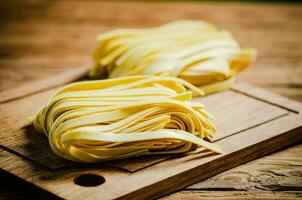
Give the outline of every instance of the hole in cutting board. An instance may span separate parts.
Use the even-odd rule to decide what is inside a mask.
[[[95,174],[83,174],[79,176],[78,175],[75,179],[74,177],[74,183],[77,185],[85,187],[93,187],[98,186],[104,183],[105,182],[105,178],[99,175]]]

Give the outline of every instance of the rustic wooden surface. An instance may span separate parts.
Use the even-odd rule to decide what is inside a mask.
[[[223,154],[217,154],[207,151],[194,154],[177,155],[151,165],[145,162],[143,157],[139,158],[137,163],[132,163],[130,170],[128,163],[119,162],[119,169],[109,161],[105,167],[103,163],[96,165],[83,165],[71,168],[66,165],[53,154],[51,153],[45,137],[29,128],[26,118],[32,115],[52,91],[46,91],[1,104],[0,109],[0,124],[4,124],[0,130],[0,153],[1,157],[0,161],[1,175],[10,173],[20,178],[19,182],[23,180],[35,185],[50,193],[64,199],[96,199],[102,195],[102,199],[147,199],[161,197],[198,182],[244,163],[281,149],[290,145],[302,141],[302,104],[250,85],[237,83],[230,90],[204,97],[194,98],[194,101],[202,101],[211,113],[217,118],[216,123],[218,131],[212,141],[221,147]],[[102,176],[105,181],[97,187],[81,187],[74,181],[86,174],[94,174],[98,176]],[[55,162],[67,167],[51,170],[45,166],[53,168]],[[38,189],[31,188],[27,189],[33,192]],[[13,177],[7,177],[7,181]],[[38,165],[37,161],[43,165]],[[91,181],[96,180],[92,177]]]
[[[213,177],[205,181],[195,184],[184,189],[179,192],[170,195],[162,199],[182,199],[186,198],[191,199],[195,198],[204,199],[244,199],[248,198],[259,199],[289,199],[302,198],[302,180],[301,176],[302,172],[301,165],[302,161],[301,154],[302,144],[287,149],[237,167]]]
[[[0,145],[13,150],[38,162],[52,169],[57,169],[61,167],[74,166],[74,163],[67,162],[55,156],[49,148],[44,147],[49,145],[43,134],[39,134],[36,130],[29,126],[28,117],[33,116],[37,110],[46,103],[48,99],[55,90],[48,90],[43,92],[16,100],[0,104],[0,124],[5,124],[0,130]],[[289,113],[288,109],[297,110],[295,105],[291,107],[288,102],[282,104],[288,106],[283,109],[240,93],[235,91],[226,91],[208,96],[194,99],[194,101],[202,102],[210,113],[216,117],[213,121],[219,131],[214,136],[213,141],[220,140],[229,136],[249,129],[259,125],[287,115]],[[135,171],[152,164],[157,160],[151,159],[151,161],[135,162],[133,164],[133,159],[130,159],[132,164],[130,167],[127,163],[119,161],[113,165],[109,162],[111,166],[119,167],[129,171]],[[252,91],[256,89],[247,88],[246,91]],[[162,160],[160,156],[159,161]]]
[[[298,4],[293,5],[285,4],[267,4],[209,3],[155,2],[137,2],[133,3],[129,2],[65,1],[1,1],[0,12],[0,98],[5,95],[8,90],[19,88],[34,81],[56,74],[76,66],[89,65],[89,51],[93,46],[96,34],[103,31],[118,27],[139,27],[157,25],[175,19],[186,18],[207,20],[225,29],[231,30],[243,45],[257,48],[259,54],[258,59],[254,66],[239,76],[239,79],[264,87],[297,100],[302,100],[302,58],[302,6]],[[302,146],[299,145],[234,169],[212,178],[200,184],[195,185],[167,197],[172,199],[189,198],[219,199],[232,198],[243,199],[253,197],[265,199],[271,198],[272,193],[276,199],[284,199],[301,198],[301,169],[302,165],[301,158]],[[16,193],[11,193],[4,187],[2,194],[11,194],[13,198]]]

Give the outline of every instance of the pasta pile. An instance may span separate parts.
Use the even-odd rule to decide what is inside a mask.
[[[237,42],[229,32],[218,29],[211,24],[201,21],[185,20],[181,20],[162,25],[158,27],[145,29],[118,29],[98,35],[97,39],[98,43],[93,52],[94,67],[90,71],[90,77],[107,77],[111,78],[135,75],[154,75],[173,76],[181,78],[201,88],[207,93],[215,92],[229,88],[233,81],[234,75],[249,66],[254,59],[256,54],[255,50],[250,48],[241,48]]]
[[[192,97],[192,91],[201,95],[200,90],[186,81],[173,77],[147,76],[142,75],[95,81],[86,81],[74,83],[66,86],[54,94],[46,105],[39,110],[33,120],[34,127],[48,137],[50,146],[54,153],[66,159],[78,162],[85,162],[90,163],[153,154],[170,154],[185,152],[199,148],[206,149],[216,152],[221,152],[218,146],[205,140],[211,140],[216,127],[210,122],[211,117],[204,109],[202,104],[190,101]]]

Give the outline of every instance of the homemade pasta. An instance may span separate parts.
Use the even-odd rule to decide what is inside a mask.
[[[138,29],[119,29],[111,31],[98,35],[97,39],[98,43],[93,52],[94,65],[90,72],[90,77],[107,77],[111,78],[136,75],[146,75],[173,76],[181,78],[201,88],[207,93],[215,92],[229,88],[232,84],[234,79],[234,75],[249,66],[254,59],[256,54],[255,50],[250,48],[240,48],[238,43],[229,32],[218,29],[211,24],[201,21],[185,20],[181,20],[162,25],[154,28]]]
[[[173,77],[147,76],[132,76],[96,81],[86,81],[74,83],[66,86],[61,89],[52,96],[46,105],[39,110],[33,120],[34,127],[48,137],[50,146],[54,153],[66,159],[79,162],[86,162],[90,163],[131,157],[136,156],[156,154],[170,154],[187,152],[198,148],[205,149],[220,153],[221,151],[218,146],[210,142],[216,127],[210,121],[211,115],[206,112],[202,104],[190,101],[193,93],[202,94],[202,91],[186,81]]]

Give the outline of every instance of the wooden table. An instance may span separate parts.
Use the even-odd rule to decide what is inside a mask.
[[[194,2],[190,3],[174,2],[120,2],[78,1],[41,1],[37,0],[25,1],[13,1],[7,0],[0,3],[0,96],[6,96],[7,92],[47,77],[53,76],[60,72],[82,65],[90,65],[90,51],[95,43],[95,37],[98,33],[118,27],[143,27],[157,25],[176,19],[199,19],[209,21],[224,29],[230,30],[243,46],[253,47],[258,50],[259,56],[253,67],[240,75],[239,79],[271,90],[302,102],[302,8],[301,4],[231,3],[202,3]],[[194,198],[207,199],[244,199],[248,198],[267,199],[285,199],[302,198],[302,143],[295,146],[251,162],[223,173],[163,198],[170,199],[190,199]],[[20,198],[28,193],[15,193],[16,189],[6,185],[1,181],[0,197]]]

